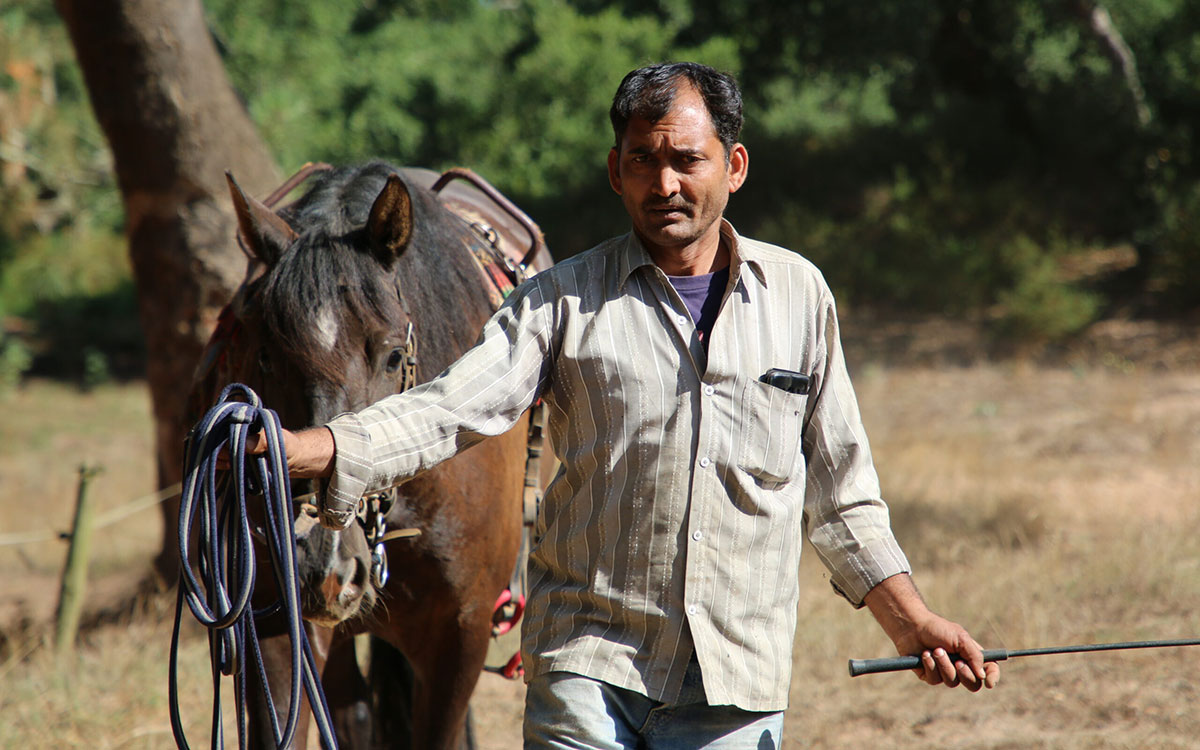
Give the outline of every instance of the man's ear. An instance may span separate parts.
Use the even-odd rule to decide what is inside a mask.
[[[610,185],[615,192],[620,196],[622,192],[619,170],[619,163],[620,155],[614,147],[609,153],[607,162]]]
[[[730,149],[728,170],[729,186],[729,192],[734,193],[743,185],[748,175],[749,158],[747,149],[740,142],[734,144]]]

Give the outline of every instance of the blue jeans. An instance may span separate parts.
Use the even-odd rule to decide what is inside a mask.
[[[778,750],[781,746],[783,712],[750,712],[731,706],[711,706],[704,703],[698,667],[693,662],[689,667],[679,703],[665,704],[635,692],[569,672],[553,672],[536,676],[527,685],[524,725],[524,750],[691,750],[702,748],[717,750]]]

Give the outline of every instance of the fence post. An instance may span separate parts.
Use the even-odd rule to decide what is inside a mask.
[[[80,464],[78,471],[79,475],[75,513],[67,558],[60,585],[60,593],[56,617],[55,652],[59,659],[73,650],[79,626],[86,588],[94,513],[87,496],[88,485],[93,478],[102,471],[102,467]]]

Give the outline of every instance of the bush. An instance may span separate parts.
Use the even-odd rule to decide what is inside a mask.
[[[3,336],[0,340],[0,397],[6,395],[18,386],[23,376],[29,369],[32,363],[32,355],[24,343],[11,336]]]
[[[1169,199],[1164,210],[1163,235],[1159,243],[1161,255],[1156,272],[1160,286],[1166,290],[1168,302],[1178,310],[1193,310],[1200,306],[1200,263],[1200,186],[1194,185],[1189,189],[1180,191]]]
[[[135,288],[131,281],[126,281],[104,294],[71,296],[39,304],[33,314],[37,345],[31,371],[37,374],[76,381],[86,388],[94,386],[113,378],[132,378],[144,375],[145,345],[138,317]]]
[[[1063,280],[1054,254],[1040,247],[1027,237],[1020,236],[1005,248],[1005,258],[1011,266],[1015,283],[1009,288],[1001,291],[998,296],[1001,314],[996,324],[996,332],[1005,338],[1044,341],[1059,340],[1079,332],[1096,319],[1101,305],[1100,296]]]

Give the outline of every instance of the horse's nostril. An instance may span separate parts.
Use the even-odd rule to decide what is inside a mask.
[[[358,586],[365,590],[368,584],[370,571],[368,566],[361,560],[356,558],[355,563],[354,583]]]
[[[373,601],[368,584],[369,568],[360,560],[355,559],[352,566],[343,566],[336,576],[339,583],[339,590],[336,601],[343,607],[353,607],[365,597],[368,602]]]
[[[347,592],[353,591],[360,592],[366,589],[369,578],[369,569],[362,560],[355,558],[352,565],[346,565],[341,567],[337,574],[338,583]]]

